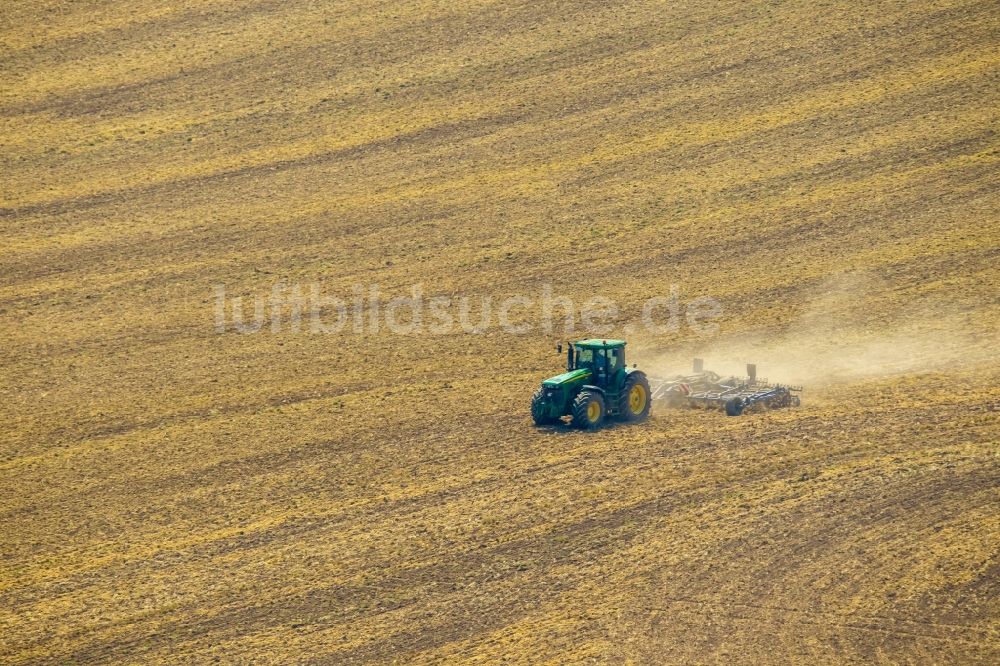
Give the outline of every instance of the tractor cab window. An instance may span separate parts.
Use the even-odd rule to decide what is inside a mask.
[[[603,374],[606,369],[606,357],[607,351],[603,349],[598,349],[595,354],[595,369],[598,373]]]
[[[591,368],[593,365],[593,361],[594,355],[592,349],[578,348],[576,350],[576,368]]]
[[[610,360],[611,372],[614,373],[624,366],[624,348],[619,347],[615,349],[611,350],[611,356]]]

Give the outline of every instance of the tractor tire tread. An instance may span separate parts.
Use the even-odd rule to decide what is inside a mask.
[[[606,410],[606,404],[602,395],[596,391],[586,390],[581,390],[574,400],[572,411],[572,424],[577,427],[588,430],[596,430],[602,424]],[[588,407],[591,401],[596,398],[601,407],[601,416],[595,422],[591,422],[587,417]]]
[[[644,420],[648,417],[651,406],[651,391],[649,383],[644,373],[640,372],[631,372],[623,385],[619,399],[619,415],[621,419],[625,421],[636,422]],[[641,412],[637,414],[632,414],[629,403],[629,395],[632,389],[637,384],[641,384],[645,391],[646,399],[645,404]]]

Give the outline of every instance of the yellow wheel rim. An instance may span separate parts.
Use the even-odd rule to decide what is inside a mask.
[[[641,384],[635,384],[632,388],[629,394],[629,406],[633,414],[640,414],[645,407],[646,403],[646,392],[644,388]]]
[[[595,400],[590,402],[587,409],[587,416],[589,421],[594,422],[599,418],[600,414],[600,407],[599,403]]]

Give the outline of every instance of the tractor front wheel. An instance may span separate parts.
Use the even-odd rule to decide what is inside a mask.
[[[643,374],[636,372],[630,374],[626,380],[622,389],[619,407],[619,412],[622,418],[627,421],[641,421],[648,417],[650,409],[650,399],[651,393],[648,381]]]
[[[536,425],[548,425],[556,423],[559,420],[549,416],[547,406],[545,402],[543,389],[539,388],[533,395],[531,401],[531,415],[533,420]]]
[[[603,396],[596,391],[584,390],[577,395],[574,401],[572,415],[572,422],[574,426],[590,430],[597,429],[603,421],[606,410],[605,402]]]

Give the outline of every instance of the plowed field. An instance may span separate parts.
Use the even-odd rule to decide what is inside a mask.
[[[303,1],[53,2],[5,3],[0,20],[0,657],[2,663],[494,663],[1000,663],[1000,187],[1000,10],[995,2],[805,2]],[[619,306],[602,335],[627,338],[627,360],[655,373],[686,369],[695,354],[726,372],[754,360],[770,379],[803,383],[802,407],[728,418],[717,411],[655,409],[649,421],[590,432],[532,425],[527,401],[541,379],[562,371],[555,343],[592,334],[577,316],[573,332],[539,325],[541,290],[581,303],[598,295]],[[377,285],[381,305],[419,285],[424,297],[493,299],[493,322],[483,332],[375,329],[358,320],[331,334],[272,320],[255,333],[240,333],[230,319],[238,296],[250,321],[253,299],[313,288],[347,301]],[[722,306],[715,332],[639,327],[642,304],[675,288],[682,303],[709,296]],[[530,329],[519,335],[495,324],[499,302],[520,295],[532,300],[511,310]],[[225,289],[227,326],[217,327],[218,292]]]

